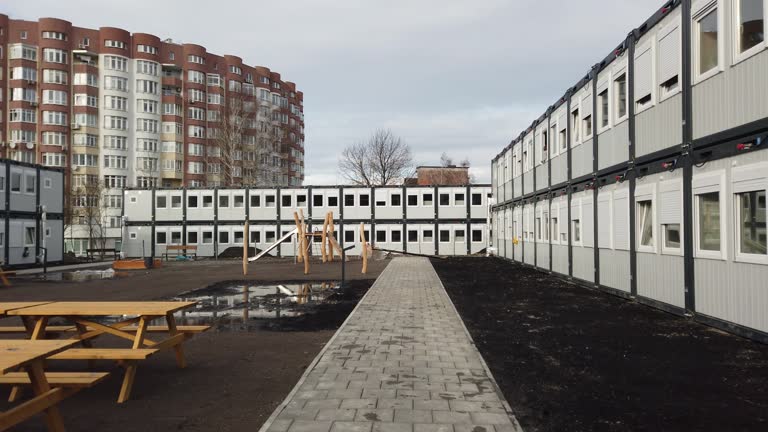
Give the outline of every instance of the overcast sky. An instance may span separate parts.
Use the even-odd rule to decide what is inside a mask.
[[[190,0],[0,0],[0,12],[17,18],[33,20],[48,16],[66,19],[81,27],[111,26],[205,46],[211,53],[240,55],[247,64],[270,67],[304,91],[306,166],[306,184],[326,184],[342,182],[337,169],[338,154],[345,146],[367,137],[377,127],[389,128],[410,144],[418,164],[437,164],[443,151],[459,160],[468,157],[479,182],[490,182],[490,159],[603,57],[663,4],[663,0],[289,0],[210,1]]]

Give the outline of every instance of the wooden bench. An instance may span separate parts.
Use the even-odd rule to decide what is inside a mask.
[[[191,245],[167,245],[165,253],[165,260],[168,261],[169,256],[175,251],[177,256],[180,251],[182,256],[187,256],[192,255],[195,260],[197,256],[197,246]]]
[[[116,260],[118,259],[118,250],[114,248],[87,248],[86,251],[87,258],[90,260],[95,260],[95,255],[103,256],[106,254],[110,253],[113,255],[113,259]]]
[[[137,349],[115,348],[71,348],[67,350],[49,357],[49,359],[58,360],[113,360],[132,361],[145,360],[152,355],[160,351],[156,349]]]
[[[177,331],[184,333],[196,334],[204,332],[210,329],[211,325],[184,325],[180,326],[177,326]],[[64,333],[77,331],[76,326],[68,325],[64,325],[60,326],[47,326],[45,330],[46,333]],[[5,327],[0,327],[0,334],[11,334],[26,333],[27,329],[22,326],[7,326]],[[147,332],[168,332],[169,330],[167,326],[159,325],[147,326]],[[122,330],[135,332],[138,328],[135,326],[127,326],[120,329]],[[89,331],[94,329],[90,328],[85,329]]]
[[[109,376],[109,372],[45,372],[45,376],[50,386],[55,387],[78,388],[86,388],[91,387],[105,379]],[[10,372],[0,376],[0,385],[30,385],[31,383],[27,372]]]

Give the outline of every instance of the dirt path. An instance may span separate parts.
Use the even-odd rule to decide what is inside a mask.
[[[433,260],[434,266],[525,431],[658,431],[768,431],[768,346],[727,334],[700,324],[603,293],[563,282],[554,277],[495,258],[456,258],[447,260]]]

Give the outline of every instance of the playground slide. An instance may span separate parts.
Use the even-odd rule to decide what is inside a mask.
[[[248,260],[249,262],[253,262],[268,254],[269,252],[273,250],[281,244],[291,238],[293,235],[298,233],[298,231],[295,227],[293,230],[287,233],[275,242],[262,251],[254,257],[249,257]]]

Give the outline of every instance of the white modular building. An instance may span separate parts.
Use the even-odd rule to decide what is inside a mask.
[[[766,195],[768,181],[768,109],[768,46],[764,34],[768,0],[671,0],[638,27],[492,160],[492,187],[498,203],[492,208],[493,243],[502,257],[680,314],[687,314],[709,324],[768,342],[768,252],[766,248]]]
[[[3,268],[29,267],[39,265],[56,263],[63,260],[64,240],[64,219],[63,214],[64,194],[63,190],[64,178],[63,170],[48,168],[28,163],[4,159],[0,159],[0,192],[4,199],[0,200],[0,261]]]
[[[478,253],[486,249],[489,240],[488,221],[491,185],[473,185],[469,186],[398,186],[376,187],[346,186],[313,186],[294,188],[126,189],[123,203],[123,252],[127,257],[162,256],[169,245],[195,245],[198,256],[209,257],[218,256],[229,248],[242,249],[244,240],[244,221],[249,221],[249,244],[261,251],[295,228],[293,212],[303,213],[311,231],[320,231],[327,212],[333,212],[336,237],[342,247],[355,246],[347,253],[360,255],[361,249],[359,226],[364,223],[365,236],[374,247],[395,252],[405,252],[426,255],[465,255]],[[269,254],[277,256],[295,256],[296,242],[286,241]]]

